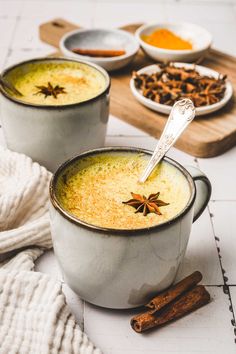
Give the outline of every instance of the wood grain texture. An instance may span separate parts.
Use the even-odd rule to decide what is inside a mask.
[[[178,140],[174,146],[196,157],[211,157],[219,155],[226,151],[235,145],[236,141],[236,101],[234,96],[227,105],[217,112],[196,118]],[[141,105],[133,96],[129,87],[129,83],[132,71],[154,63],[140,50],[132,63],[127,67],[115,72],[111,73],[112,82],[111,89],[111,113],[120,119],[146,132],[152,136],[159,138],[166,122],[167,116],[153,111]],[[221,52],[212,49],[205,60],[201,64],[227,75],[233,86],[236,91],[236,58]],[[67,32],[79,27],[61,19],[57,19],[41,25],[39,30],[41,39],[46,42],[58,48],[60,38]],[[122,28],[133,33],[141,24],[131,24]]]
[[[69,32],[79,28],[79,26],[59,18],[53,20],[46,23],[43,23],[39,28],[39,36],[42,41],[47,43],[58,48],[59,48],[59,42],[63,35]]]

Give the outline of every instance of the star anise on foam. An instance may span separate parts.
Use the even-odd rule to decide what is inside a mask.
[[[38,95],[39,94],[43,94],[45,99],[46,98],[49,96],[53,96],[55,99],[60,94],[65,94],[66,92],[64,87],[60,87],[59,85],[53,86],[49,81],[47,86],[41,85],[43,86],[37,86],[35,87],[39,90],[34,94]]]
[[[148,213],[154,213],[158,215],[162,215],[159,208],[160,207],[165,206],[170,204],[158,199],[160,192],[158,192],[154,194],[150,194],[148,198],[147,199],[144,195],[136,194],[131,192],[131,194],[133,198],[123,203],[124,204],[134,207],[136,209],[135,213],[142,212],[145,217]]]

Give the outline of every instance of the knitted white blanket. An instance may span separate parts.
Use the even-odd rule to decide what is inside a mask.
[[[61,284],[45,274],[33,272],[34,262],[45,250],[52,247],[49,223],[48,208],[48,186],[51,174],[47,170],[24,155],[12,152],[0,146],[0,354],[58,354],[101,354],[100,350],[94,347],[87,337],[79,328],[65,301],[65,297],[61,289]]]

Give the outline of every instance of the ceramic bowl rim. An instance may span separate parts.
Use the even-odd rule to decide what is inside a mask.
[[[164,228],[166,228],[175,223],[187,213],[192,207],[196,197],[196,187],[192,177],[190,173],[180,164],[176,161],[168,157],[164,157],[164,160],[171,164],[171,165],[175,167],[184,175],[188,182],[190,190],[190,196],[188,201],[185,207],[179,213],[169,220],[160,224],[149,227],[133,229],[118,229],[102,227],[95,225],[87,223],[74,216],[64,209],[60,204],[56,196],[55,189],[58,179],[62,171],[69,166],[76,162],[82,158],[93,155],[104,153],[115,152],[142,153],[151,156],[153,152],[151,150],[133,147],[125,147],[118,146],[114,147],[108,147],[89,150],[85,152],[75,156],[61,164],[53,175],[50,182],[49,188],[49,192],[50,200],[52,205],[64,218],[73,223],[84,228],[100,233],[107,234],[112,234],[116,235],[123,236],[141,235],[148,232],[158,231]]]
[[[120,29],[98,28],[85,29],[81,28],[83,29],[76,29],[72,31],[65,34],[61,39],[59,43],[60,50],[66,55],[71,58],[76,59],[77,56],[79,58],[77,59],[85,58],[85,60],[92,60],[91,62],[95,63],[99,63],[103,64],[108,63],[114,63],[131,57],[135,55],[138,51],[140,46],[138,41],[137,40],[134,35],[133,35],[127,31]],[[116,32],[122,33],[122,35],[127,37],[132,41],[135,46],[134,50],[124,54],[120,56],[107,58],[100,57],[96,58],[97,57],[84,56],[77,54],[74,53],[66,47],[65,43],[68,38],[78,33],[91,32],[95,32],[99,30],[114,33],[118,33]]]
[[[203,27],[194,23],[186,22],[156,22],[158,23],[144,24],[135,31],[135,35],[139,42],[142,47],[147,48],[150,50],[154,50],[156,53],[175,54],[193,54],[206,50],[211,47],[213,40],[212,34],[207,30]],[[189,26],[189,25],[200,29],[206,33],[208,37],[208,44],[205,44],[198,48],[194,49],[177,50],[161,48],[151,45],[142,40],[141,35],[143,31],[155,26],[160,26],[160,25],[167,29],[169,25],[182,26]]]
[[[15,64],[8,67],[2,71],[2,76],[6,75],[9,72],[22,65],[26,65],[32,63],[51,61],[61,61],[61,62],[65,61],[81,63],[89,66],[94,68],[100,72],[104,77],[106,81],[106,85],[103,91],[96,96],[89,99],[81,102],[77,102],[70,104],[54,105],[50,105],[36,104],[24,101],[16,98],[7,93],[0,85],[0,92],[8,99],[12,101],[17,104],[33,108],[44,109],[54,110],[58,110],[72,108],[85,105],[85,104],[89,104],[98,99],[104,95],[108,94],[110,89],[111,84],[111,80],[109,75],[105,69],[94,63],[89,62],[81,60],[77,60],[73,58],[51,57],[42,57],[40,58],[35,58],[26,60]]]

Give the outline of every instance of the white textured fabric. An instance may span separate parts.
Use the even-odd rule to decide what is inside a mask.
[[[16,153],[0,147],[0,354],[101,354],[100,350],[94,347],[86,335],[81,331],[67,305],[61,287],[61,283],[56,281],[45,274],[33,272],[34,262],[45,250],[52,247],[49,223],[48,208],[48,186],[51,175],[47,170],[24,155]]]

